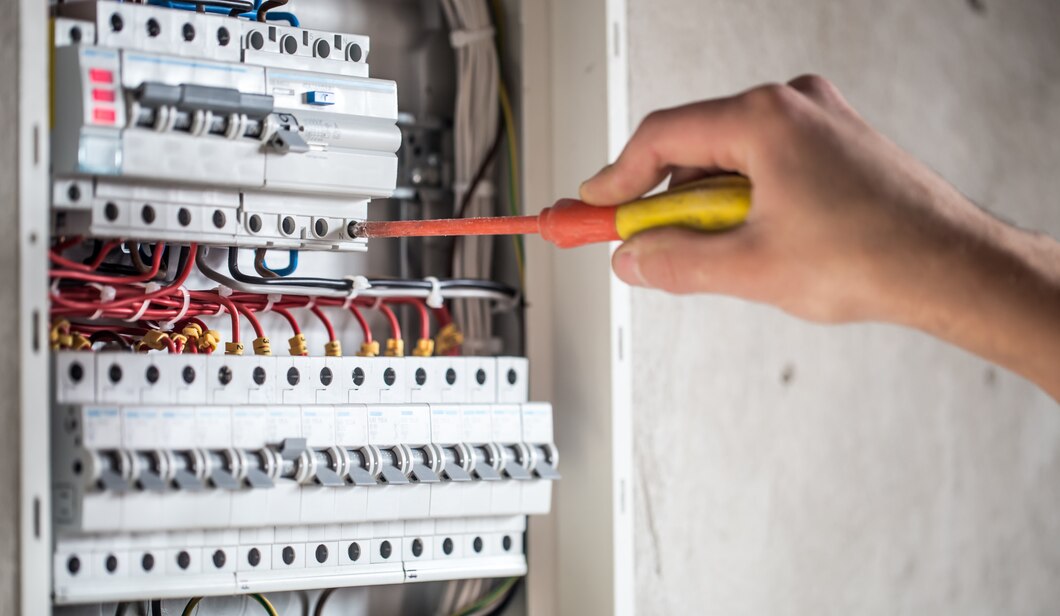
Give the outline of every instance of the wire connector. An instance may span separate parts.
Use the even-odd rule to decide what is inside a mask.
[[[228,342],[224,344],[225,348],[225,355],[237,355],[241,356],[244,352],[244,347],[243,343],[239,342]]]
[[[220,332],[213,330],[208,330],[201,335],[198,339],[198,346],[200,350],[206,353],[211,353],[217,350],[221,343],[222,339]]]
[[[255,355],[267,356],[271,356],[271,343],[268,337],[263,336],[255,339],[252,344]]]
[[[388,357],[404,357],[404,340],[392,338],[388,338],[386,342],[386,349],[384,355]]]
[[[308,348],[304,334],[299,333],[288,340],[289,346],[289,351],[291,356],[308,356]]]
[[[325,356],[332,357],[342,357],[342,352],[341,341],[337,340],[329,340],[325,345]]]
[[[357,356],[364,357],[377,357],[380,353],[380,346],[378,341],[372,340],[374,341],[362,343],[360,350],[357,354]]]
[[[442,327],[438,332],[435,341],[435,350],[438,355],[444,355],[461,346],[464,341],[464,336],[453,322]]]
[[[430,357],[434,354],[435,346],[435,341],[429,338],[420,338],[417,342],[415,347],[412,352],[412,356],[423,357]]]
[[[150,330],[145,333],[142,339],[143,344],[147,347],[154,350],[161,350],[168,347],[168,346],[172,341],[166,332],[159,330]]]
[[[90,339],[81,334],[76,332],[70,335],[70,340],[68,348],[75,351],[90,350],[92,345]]]

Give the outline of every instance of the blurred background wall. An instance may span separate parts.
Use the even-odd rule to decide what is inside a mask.
[[[824,327],[801,323],[776,310],[714,297],[677,298],[638,289],[634,294],[634,401],[636,413],[637,613],[758,614],[1029,614],[1055,611],[1060,595],[1060,407],[1032,384],[915,332],[875,325]],[[631,123],[653,110],[815,71],[833,80],[872,124],[945,176],[976,202],[1007,219],[1060,237],[1060,4],[1051,0],[895,0],[889,1],[629,0]]]

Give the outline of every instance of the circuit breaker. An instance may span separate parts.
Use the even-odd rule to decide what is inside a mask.
[[[550,404],[528,399],[529,364],[524,357],[460,355],[461,334],[447,307],[454,299],[518,304],[519,294],[491,281],[371,278],[351,258],[368,247],[348,230],[368,216],[369,202],[389,198],[396,191],[400,142],[398,84],[369,76],[370,39],[364,35],[302,28],[296,19],[269,20],[268,3],[236,0],[190,4],[70,1],[55,8],[52,115],[52,360],[51,447],[54,602],[59,605],[241,594],[525,575],[525,516],[549,512],[553,482],[560,477]],[[419,334],[408,355],[395,311],[404,306],[420,317]],[[326,253],[340,260],[322,261],[296,276],[297,251]],[[344,354],[336,314],[364,332]],[[287,272],[267,267],[267,250],[292,251]],[[328,337],[323,355],[310,348],[306,335]],[[293,330],[287,345],[273,345],[279,326]],[[255,340],[244,345],[239,324],[250,324]],[[370,325],[362,313],[377,313],[383,318]],[[248,274],[246,258],[254,254],[254,274]]]

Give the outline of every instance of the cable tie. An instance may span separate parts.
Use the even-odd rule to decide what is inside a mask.
[[[172,320],[161,323],[160,328],[167,330],[171,330],[175,328],[176,324],[182,320],[190,308],[190,293],[184,286],[180,286],[177,290],[181,292],[183,296],[183,302],[181,310],[179,312]]]
[[[116,289],[115,287],[94,282],[89,282],[85,285],[97,289],[100,294],[99,298],[101,302],[110,302],[114,300],[116,296]]]
[[[234,291],[230,288],[224,285],[219,285],[215,288],[215,292],[221,297],[227,298],[232,295]]]
[[[444,305],[444,298],[442,294],[439,278],[433,276],[429,276],[424,278],[425,281],[431,284],[431,288],[425,299],[425,304],[432,309],[441,309]]]
[[[265,306],[261,312],[263,313],[267,313],[272,311],[274,304],[282,300],[283,296],[282,294],[267,294],[267,301]]]
[[[384,297],[380,295],[376,297],[375,302],[369,307],[373,310],[379,310],[384,302]]]
[[[358,297],[360,291],[370,289],[372,286],[366,277],[362,276],[345,276],[344,279],[351,281],[351,287],[343,304],[343,309],[348,311],[354,300]]]
[[[512,296],[504,300],[497,300],[496,304],[492,312],[496,314],[497,313],[510,312],[519,306],[522,301],[521,293],[517,293]]]
[[[468,46],[474,43],[489,41],[494,37],[495,31],[494,27],[485,27],[487,28],[452,30],[450,36],[450,42],[452,47],[456,49]]]
[[[310,310],[316,307],[316,303],[317,299],[315,296],[311,296],[310,295],[309,300],[305,306],[304,307],[305,309]]]
[[[131,323],[139,321],[143,316],[145,314],[151,303],[150,299],[145,299],[136,313],[131,317],[123,320],[123,321]]]

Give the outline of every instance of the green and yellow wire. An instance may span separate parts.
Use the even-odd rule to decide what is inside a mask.
[[[254,593],[249,596],[261,605],[269,616],[278,616],[278,612],[268,599],[259,593]],[[191,616],[194,610],[204,597],[193,597],[188,602],[182,611],[181,616]]]

